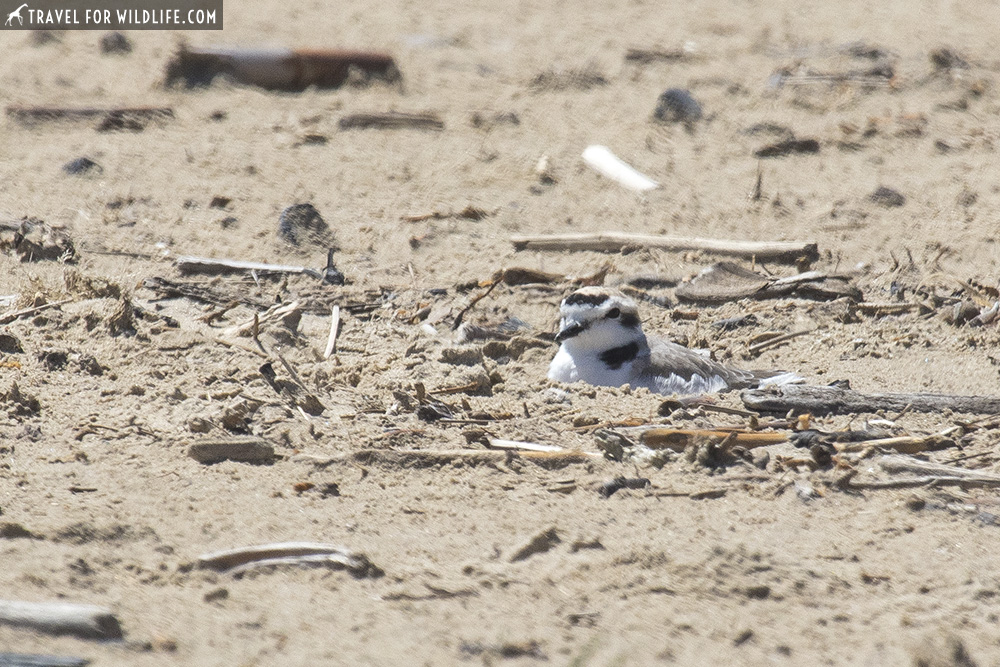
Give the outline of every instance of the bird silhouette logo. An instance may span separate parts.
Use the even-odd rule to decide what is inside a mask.
[[[28,4],[24,3],[15,10],[13,12],[9,13],[6,21],[4,26],[13,26],[12,21],[15,17],[18,20],[20,25],[23,25],[23,19],[20,14],[21,10],[28,6]]]

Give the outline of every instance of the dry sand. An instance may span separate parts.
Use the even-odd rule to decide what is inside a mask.
[[[510,3],[229,3],[224,33],[133,32],[131,55],[101,55],[96,32],[73,32],[39,46],[24,32],[4,34],[0,86],[6,104],[91,106],[170,105],[176,116],[136,131],[96,132],[93,122],[0,123],[0,223],[33,217],[65,230],[79,250],[75,263],[22,262],[8,245],[0,256],[0,312],[67,300],[1,327],[23,349],[0,352],[0,598],[99,604],[115,611],[126,640],[103,643],[0,627],[0,650],[86,657],[95,665],[598,664],[999,664],[996,492],[986,487],[842,491],[833,484],[845,469],[810,469],[811,454],[787,444],[768,446],[769,462],[736,460],[715,468],[676,454],[659,466],[594,458],[560,468],[515,458],[468,464],[345,460],[351,452],[480,449],[482,435],[600,452],[590,425],[630,421],[697,427],[747,424],[746,418],[697,409],[658,415],[662,397],[615,388],[557,387],[545,379],[559,302],[571,283],[498,287],[465,316],[480,325],[517,317],[531,327],[512,342],[452,347],[453,319],[497,269],[519,267],[580,276],[610,264],[609,285],[638,273],[685,281],[718,258],[700,252],[515,252],[510,235],[604,230],[751,240],[816,240],[819,270],[849,272],[867,301],[921,303],[930,308],[887,317],[842,317],[845,305],[792,297],[709,306],[643,304],[647,326],[735,365],[790,369],[819,385],[844,378],[861,391],[997,394],[997,328],[950,324],[945,317],[971,280],[984,300],[996,299],[999,103],[995,3],[633,2]],[[224,81],[195,91],[162,88],[163,68],[182,36],[192,43],[386,49],[397,57],[405,85],[273,93]],[[283,208],[311,202],[334,230],[344,288],[307,278],[180,277],[173,258],[196,255],[322,267],[326,248],[289,246],[275,235]],[[367,556],[385,574],[362,578],[332,569],[275,569],[239,577],[192,568],[199,554],[280,540],[334,543]],[[216,340],[278,300],[299,300],[306,310],[294,334],[264,325],[261,341],[281,352],[325,408],[320,416],[303,415],[265,381],[250,338],[231,348]],[[186,455],[190,442],[240,433],[265,436],[277,449],[273,464],[199,463]],[[665,186],[641,197],[593,173],[579,157],[588,144],[602,144]],[[952,447],[928,458],[993,473],[998,468],[996,423],[987,419]],[[908,413],[817,418],[824,431],[889,418],[902,433],[931,433],[982,415]],[[338,130],[346,113],[388,110],[437,113],[445,130]],[[668,87],[687,88],[706,114],[690,128],[651,120],[658,95]],[[151,277],[197,284],[243,304],[207,319],[221,307],[148,289]],[[781,138],[768,123],[819,141],[819,153],[757,160],[754,151]],[[474,383],[478,390],[437,395],[463,423],[428,422],[415,414],[417,393]],[[815,330],[751,358],[746,346],[758,333]],[[653,486],[600,497],[599,485],[615,476],[639,474]],[[685,49],[683,58],[642,63],[625,60],[627,48]],[[344,307],[338,353],[323,360],[332,304]],[[870,74],[881,63],[846,51],[855,42],[882,49],[893,79]],[[84,155],[102,165],[98,174],[67,176],[61,165]],[[758,324],[719,334],[710,323],[748,312]],[[406,221],[403,216],[460,211],[471,204],[490,215]],[[905,205],[889,208],[868,198],[881,185],[905,195]],[[540,184],[533,167],[547,154],[558,182]],[[840,462],[874,479],[877,456]],[[546,548],[521,560],[512,557],[535,536]],[[944,47],[962,59],[941,67],[931,55]],[[771,263],[756,270],[789,276],[794,268]],[[738,394],[719,403],[741,408]]]

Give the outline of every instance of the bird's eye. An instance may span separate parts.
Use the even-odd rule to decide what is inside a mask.
[[[612,308],[606,315],[607,318],[612,319],[617,319],[621,314],[619,308]]]

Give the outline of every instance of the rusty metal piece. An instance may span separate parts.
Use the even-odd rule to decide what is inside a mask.
[[[322,88],[338,88],[355,75],[363,80],[379,79],[391,83],[401,81],[401,75],[392,57],[383,53],[326,49],[307,49],[223,48],[217,47],[195,48],[183,46],[166,66],[166,82],[168,86],[181,82],[188,88],[209,85],[218,75],[226,75],[238,82],[271,90],[299,92],[311,86]]]

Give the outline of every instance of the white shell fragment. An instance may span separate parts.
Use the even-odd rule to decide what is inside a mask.
[[[598,145],[590,145],[584,151],[582,157],[586,163],[604,176],[617,182],[627,188],[640,192],[658,188],[661,186],[643,174],[637,171],[614,155],[607,147]]]

